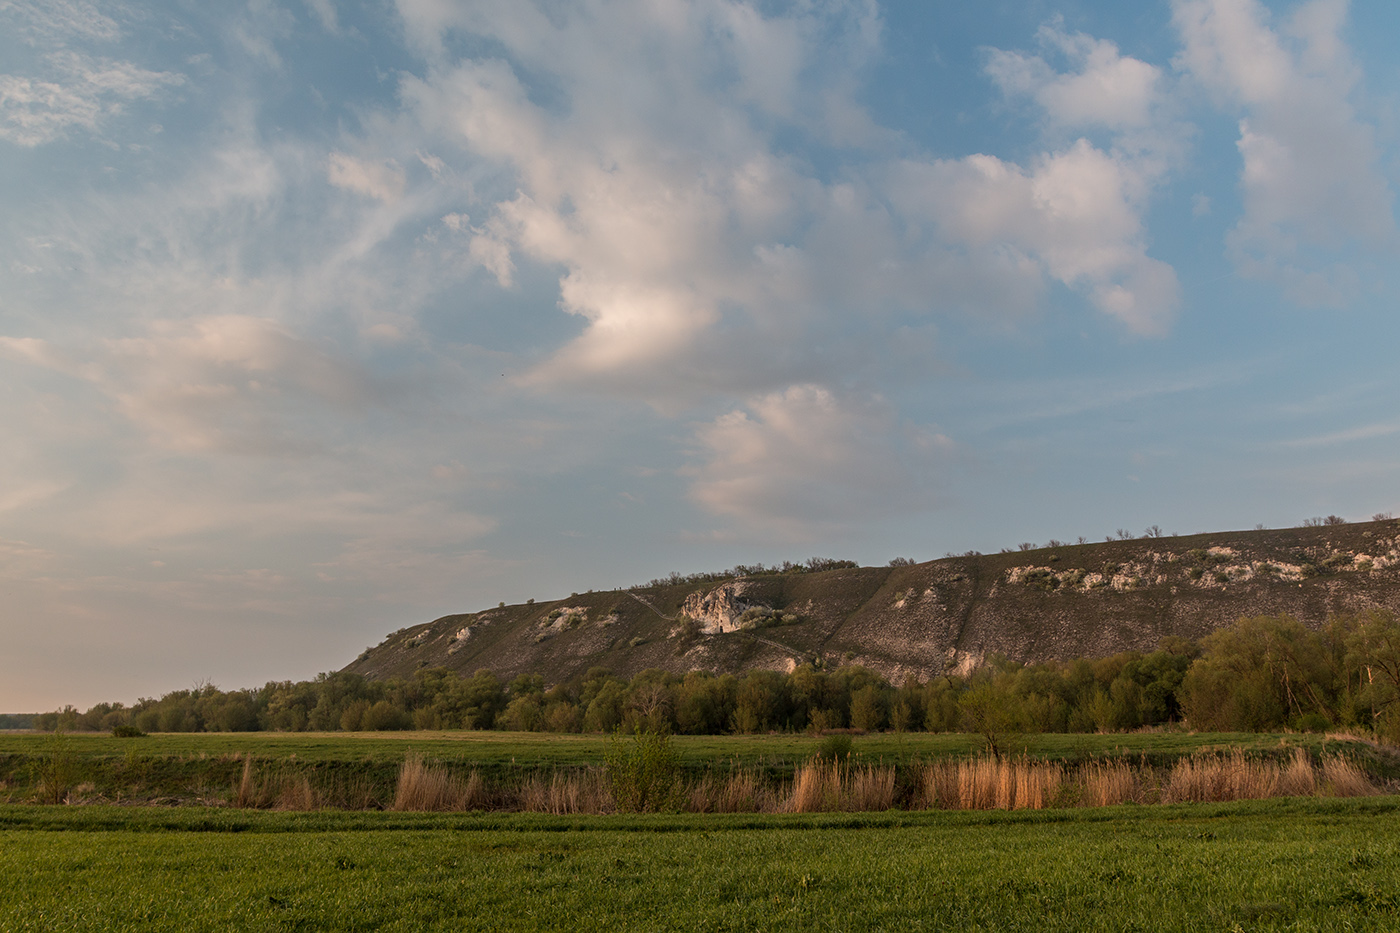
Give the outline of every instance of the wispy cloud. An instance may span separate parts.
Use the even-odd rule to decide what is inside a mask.
[[[1302,448],[1327,447],[1390,436],[1400,432],[1400,422],[1369,424],[1324,434],[1286,440],[1279,443],[1281,447]]]
[[[0,138],[25,147],[33,147],[53,142],[75,128],[98,133],[107,121],[121,114],[131,101],[157,99],[185,82],[184,75],[172,72],[147,70],[127,61],[93,58],[71,50],[47,55],[43,76],[0,74]]]

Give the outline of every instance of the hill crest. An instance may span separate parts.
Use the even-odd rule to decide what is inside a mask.
[[[994,652],[1024,662],[1153,650],[1167,636],[1196,639],[1243,616],[1289,614],[1316,628],[1333,615],[1377,607],[1400,611],[1400,520],[1068,544],[997,554],[970,554],[899,566],[855,567],[669,582],[447,616],[395,632],[344,668],[374,678],[406,676],[423,667],[445,667],[469,674],[483,667],[508,680],[520,674],[539,674],[549,683],[561,682],[599,666],[626,677],[652,667],[679,673],[697,670],[737,673],[756,668],[790,670],[801,664],[863,664],[893,680],[967,671]]]

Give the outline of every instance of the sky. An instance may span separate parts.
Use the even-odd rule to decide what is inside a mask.
[[[1400,6],[1386,0],[1166,0],[1129,4],[1096,0],[239,0],[0,0],[0,712],[132,700],[209,682],[230,689],[335,670],[394,630],[450,613],[639,583],[666,574],[820,556],[874,563],[1160,529],[1183,534],[1400,511],[1396,186],[1400,176]]]

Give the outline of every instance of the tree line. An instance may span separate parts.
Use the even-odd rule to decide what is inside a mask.
[[[506,683],[485,669],[467,677],[443,668],[425,668],[406,678],[374,680],[349,672],[326,673],[306,682],[269,682],[261,687],[225,691],[206,684],[133,703],[101,703],[81,713],[72,706],[35,716],[35,728],[98,731],[120,727],[148,732],[249,731],[370,731],[416,729],[611,732],[616,729],[701,734],[844,729],[983,733],[994,746],[1002,736],[1028,732],[1112,732],[1176,723],[1201,731],[1355,730],[1400,743],[1400,623],[1391,612],[1376,610],[1334,618],[1316,630],[1287,615],[1245,618],[1196,642],[1169,636],[1151,653],[1125,652],[1105,657],[1025,664],[994,656],[965,676],[950,674],[893,683],[868,668],[851,665],[828,670],[805,664],[788,673],[756,669],[741,675],[647,670],[625,679],[598,667],[562,683],[548,686],[540,675],[521,675]]]

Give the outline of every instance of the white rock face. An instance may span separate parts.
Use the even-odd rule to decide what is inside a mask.
[[[686,598],[681,611],[683,616],[701,623],[703,634],[717,634],[737,631],[740,627],[739,619],[747,609],[752,608],[755,604],[741,598],[748,586],[747,581],[732,581],[722,584],[709,592],[692,594]]]

